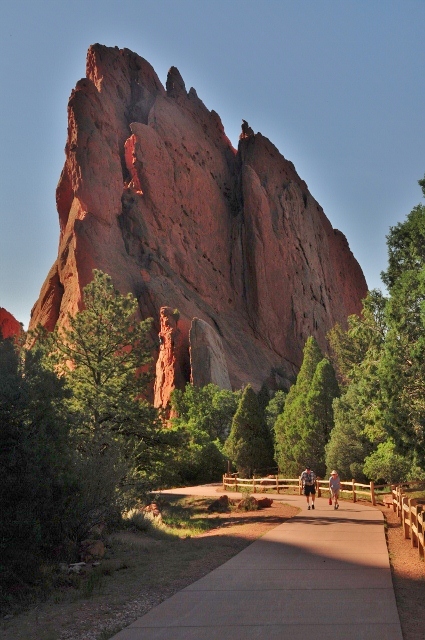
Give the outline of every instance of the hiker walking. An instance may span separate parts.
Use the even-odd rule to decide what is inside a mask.
[[[334,502],[334,508],[336,511],[339,507],[338,501],[341,483],[337,470],[332,470],[329,480],[329,489],[331,498]]]
[[[313,471],[311,470],[309,465],[307,465],[305,470],[301,473],[300,480],[302,486],[303,492],[306,497],[308,507],[308,510],[315,509],[314,501],[315,503],[316,486],[316,477]],[[312,503],[310,508],[310,494]]]

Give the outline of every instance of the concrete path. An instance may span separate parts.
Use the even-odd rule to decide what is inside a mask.
[[[315,511],[307,511],[305,497],[267,494],[272,498],[302,508],[298,515],[273,529],[223,565],[162,603],[115,636],[114,640],[333,640],[403,640],[394,594],[381,512],[361,503],[343,502],[336,512],[324,498],[317,498]],[[217,486],[175,489],[172,494],[189,495],[217,495]]]

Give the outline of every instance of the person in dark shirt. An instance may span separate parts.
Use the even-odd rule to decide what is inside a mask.
[[[316,477],[313,471],[311,470],[309,465],[307,465],[305,470],[301,473],[300,480],[302,486],[303,492],[306,497],[308,508],[310,511],[310,495],[312,502],[311,507],[314,511],[315,507],[316,483]]]

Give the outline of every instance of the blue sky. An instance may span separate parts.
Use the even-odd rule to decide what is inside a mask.
[[[207,107],[220,113],[227,135],[236,146],[243,117],[253,129],[268,137],[286,158],[291,160],[330,220],[345,235],[366,276],[369,288],[382,287],[380,273],[387,265],[386,235],[390,226],[399,223],[423,197],[417,182],[425,174],[425,0],[134,0],[16,0],[7,3],[3,0],[0,15],[0,304],[27,326],[29,315],[49,268],[56,258],[59,232],[54,193],[63,164],[67,125],[66,107],[70,91],[85,73],[85,57],[88,46],[95,42],[132,49],[152,64],[164,85],[169,66],[178,66],[188,89],[193,86]]]

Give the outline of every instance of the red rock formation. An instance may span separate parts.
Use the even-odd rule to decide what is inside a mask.
[[[154,406],[160,408],[164,408],[168,405],[172,391],[177,388],[183,388],[187,379],[188,362],[188,350],[189,352],[187,330],[179,327],[179,312],[168,307],[161,307],[160,312],[159,353],[156,365],[156,371],[154,391]]]
[[[189,327],[193,317],[200,318],[214,328],[222,339],[233,388],[249,381],[258,387],[266,380],[270,386],[287,385],[301,363],[303,346],[308,336],[313,334],[326,351],[325,333],[337,322],[344,324],[348,315],[359,312],[367,289],[365,279],[342,233],[335,231],[293,167],[267,139],[244,123],[237,152],[225,134],[219,116],[206,108],[192,88],[188,93],[177,69],[170,69],[165,90],[150,64],[129,50],[93,45],[87,53],[87,77],[79,81],[71,95],[68,108],[68,133],[65,164],[56,193],[60,225],[59,253],[32,313],[31,327],[40,322],[50,329],[81,307],[81,289],[89,282],[94,266],[110,274],[117,289],[136,295],[142,316],[158,317],[159,309],[167,305],[180,311],[179,326]],[[181,362],[182,377],[189,381],[189,372]],[[171,384],[180,384],[176,371]]]
[[[19,335],[22,331],[22,325],[15,319],[13,315],[4,308],[0,307],[0,335],[5,339],[14,337]]]

